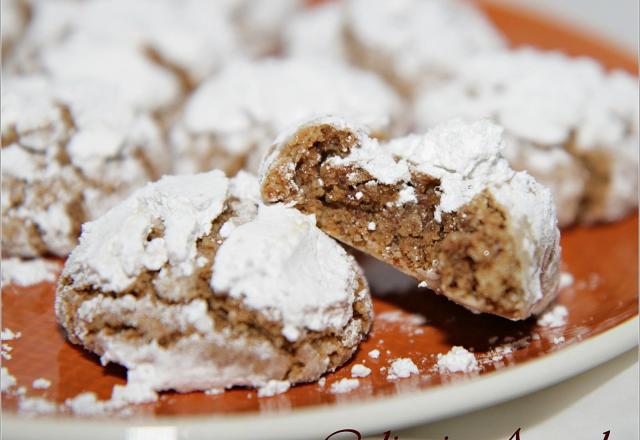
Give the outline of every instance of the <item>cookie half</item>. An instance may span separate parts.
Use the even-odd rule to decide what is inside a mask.
[[[203,174],[164,178],[141,189],[100,218],[85,225],[79,244],[67,260],[56,294],[56,314],[70,341],[100,355],[103,362],[114,362],[127,367],[130,381],[143,382],[152,389],[185,391],[238,386],[261,387],[272,379],[294,383],[313,381],[347,361],[371,328],[372,306],[367,284],[353,257],[315,226],[314,218],[282,205],[262,206],[256,177],[243,173],[230,180],[219,170]]]
[[[417,278],[436,291],[474,311],[492,313],[512,319],[523,319],[543,309],[557,294],[560,249],[556,215],[550,192],[527,174],[514,172],[501,155],[503,144],[501,128],[487,121],[466,124],[456,121],[442,125],[423,136],[409,136],[383,144],[369,137],[364,130],[340,119],[328,117],[309,122],[281,135],[266,158],[261,171],[261,189],[265,201],[292,203],[302,212],[315,214],[319,227],[332,236]]]

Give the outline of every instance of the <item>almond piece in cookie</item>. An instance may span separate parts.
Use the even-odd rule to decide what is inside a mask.
[[[512,170],[501,155],[503,144],[501,128],[488,121],[465,124],[457,120],[440,126],[423,136],[412,135],[383,144],[369,137],[365,131],[341,119],[329,117],[309,122],[281,135],[262,164],[261,189],[265,201],[291,203],[302,212],[315,214],[318,226],[330,235],[423,281],[434,290],[474,311],[492,313],[516,320],[525,318],[542,310],[556,296],[559,276],[558,266],[560,254],[557,220],[550,192],[525,173]]]
[[[128,380],[158,390],[192,391],[238,386],[265,387],[272,381],[311,382],[347,361],[370,329],[373,310],[367,284],[356,262],[341,246],[317,228],[313,217],[282,205],[261,205],[257,179],[243,172],[231,180],[218,170],[196,175],[164,178],[143,188],[103,216],[84,225],[80,243],[67,260],[56,294],[56,314],[70,341],[100,355],[103,362],[115,362],[128,368]]]

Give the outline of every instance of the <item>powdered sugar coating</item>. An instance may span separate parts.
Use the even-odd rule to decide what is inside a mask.
[[[196,83],[212,73],[238,50],[237,35],[230,18],[231,11],[225,2],[214,2],[199,0],[188,0],[177,2],[170,0],[144,0],[132,2],[125,0],[98,0],[89,2],[58,1],[50,2],[34,2],[32,24],[20,49],[21,62],[18,68],[22,70],[45,70],[56,76],[72,79],[91,77],[117,84],[136,106],[148,110],[165,109],[176,102],[182,93],[180,81]]]
[[[226,292],[233,297],[241,298],[246,306],[260,310],[273,320],[284,322],[283,334],[289,341],[296,341],[304,328],[317,331],[329,328],[343,328],[351,317],[351,308],[357,286],[358,273],[354,272],[351,257],[331,239],[316,228],[314,216],[306,216],[282,205],[260,206],[255,219],[234,229],[219,250],[214,264],[211,285],[215,291]],[[268,261],[269,265],[258,270],[263,261]]]
[[[357,47],[357,51],[364,52],[363,57],[371,57],[385,60],[375,67],[389,72],[393,77],[403,83],[413,85],[421,83],[431,84],[448,76],[455,70],[457,63],[475,53],[502,48],[504,44],[502,37],[489,21],[469,3],[455,0],[398,0],[394,1],[378,0],[350,0],[347,4],[347,28],[352,39]]]
[[[344,36],[345,13],[344,2],[326,2],[306,9],[294,15],[285,25],[283,32],[284,51],[287,56],[292,57],[323,59],[339,62],[347,62],[348,56],[345,45]]]
[[[33,256],[44,253],[65,256],[75,244],[80,222],[98,215],[128,194],[132,189],[155,177],[166,169],[167,155],[157,124],[146,113],[136,112],[106,84],[91,81],[72,83],[49,80],[39,76],[25,76],[4,78],[2,92],[2,136],[4,144],[2,151],[2,200],[3,248],[8,255]]]
[[[257,179],[243,172],[231,180],[218,170],[196,175],[166,177],[141,189],[97,220],[86,225],[79,245],[67,260],[64,277],[56,295],[56,314],[72,340],[99,354],[103,363],[113,362],[126,366],[130,383],[142,384],[153,390],[173,389],[183,391],[240,386],[283,388],[268,381],[285,379],[291,368],[292,354],[283,350],[266,336],[247,332],[243,322],[236,330],[232,320],[221,319],[209,305],[210,297],[218,297],[224,307],[226,298],[244,313],[255,311],[261,320],[267,319],[285,339],[304,345],[306,336],[313,331],[332,333],[350,354],[367,330],[356,317],[353,308],[356,300],[371,308],[368,290],[357,287],[364,281],[353,259],[338,245],[315,228],[313,219],[283,206],[260,206]],[[330,368],[331,360],[316,349],[306,348],[294,356],[305,366],[305,375],[292,381],[314,380]],[[201,240],[211,240],[212,226],[220,215],[230,215],[228,233],[215,243],[219,246],[213,255],[197,245]],[[112,328],[136,328],[143,337],[129,337],[125,332],[111,331],[101,326],[106,320]],[[135,296],[128,289],[146,275],[145,287],[139,287]],[[76,289],[89,289],[90,295],[75,302]],[[340,291],[307,293],[316,285]],[[299,259],[304,270],[286,270]],[[196,284],[208,270],[213,276],[204,283]],[[170,337],[173,343],[166,345],[158,342],[163,337]],[[244,247],[248,239],[252,248]],[[253,259],[243,251],[258,257]]]
[[[612,220],[620,217],[637,205],[638,133],[638,87],[636,79],[625,73],[618,71],[607,74],[599,64],[589,58],[570,58],[557,52],[545,52],[528,48],[514,51],[479,55],[460,63],[453,80],[438,87],[426,88],[416,102],[416,121],[418,128],[423,130],[452,117],[471,119],[490,117],[504,126],[511,140],[508,145],[507,155],[515,165],[531,171],[534,176],[553,188],[561,213],[561,224],[567,224],[575,219],[576,205],[582,198],[585,177],[579,163],[570,168],[566,158],[555,150],[566,150],[578,158],[599,149],[609,157],[611,182],[602,211],[586,221]]]
[[[478,370],[478,364],[475,355],[464,348],[459,346],[454,346],[447,354],[437,354],[437,367],[441,373],[450,373],[461,372],[468,373]]]
[[[299,120],[330,112],[337,112],[369,126],[374,132],[385,133],[391,129],[392,124],[398,122],[401,109],[399,101],[394,92],[373,74],[344,66],[298,60],[279,60],[271,59],[262,61],[240,61],[229,65],[197,89],[187,102],[182,117],[173,130],[172,136],[177,158],[177,169],[181,172],[192,172],[215,165],[206,161],[212,147],[219,147],[231,155],[243,157],[251,153],[249,168],[255,171],[264,151],[280,131]]]
[[[92,286],[105,291],[124,291],[143,270],[159,270],[167,262],[183,276],[191,274],[196,266],[196,252],[195,241],[210,231],[212,221],[224,210],[229,181],[221,171],[213,171],[205,174],[180,177],[168,176],[137,191],[126,200],[95,221],[84,224],[79,246],[69,255],[63,275],[73,277],[75,287]],[[147,239],[154,227],[164,227],[164,236],[150,240]]]

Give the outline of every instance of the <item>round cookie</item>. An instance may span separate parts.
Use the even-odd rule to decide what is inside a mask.
[[[127,104],[121,101],[113,90],[101,83],[84,83],[72,84],[49,81],[41,77],[4,78],[2,90],[2,162],[2,247],[4,255],[28,257],[47,254],[66,256],[75,245],[82,223],[99,215],[139,186],[167,171],[168,153],[156,123],[146,114],[133,111]]]
[[[262,61],[240,61],[227,66],[220,73],[201,85],[190,97],[181,116],[172,130],[172,145],[174,149],[176,170],[180,173],[191,173],[217,168],[232,174],[241,168],[256,171],[265,149],[269,146],[280,130],[299,120],[316,114],[335,113],[350,117],[369,126],[375,134],[384,136],[398,129],[403,120],[401,102],[392,89],[373,74],[341,65],[297,60],[280,60],[270,59]]]
[[[411,96],[419,85],[429,85],[447,78],[459,62],[476,53],[503,48],[505,44],[502,37],[485,16],[470,3],[457,0],[348,0],[346,7],[346,43],[351,59],[358,65],[378,72],[398,88],[403,94]]]
[[[313,381],[347,361],[371,328],[372,307],[367,285],[354,259],[343,248],[315,227],[315,219],[283,205],[262,206],[256,178],[243,172],[231,180],[218,170],[196,175],[166,177],[143,188],[103,216],[85,226],[79,244],[66,262],[56,295],[56,315],[71,341],[101,356],[102,363],[115,362],[127,367],[129,381],[142,382],[151,389],[186,391],[238,386],[261,387],[274,380],[296,383]]]
[[[506,128],[507,142],[505,153],[514,168],[525,170],[552,189],[558,208],[560,225],[567,226],[577,221],[587,223],[618,220],[637,208],[638,173],[638,79],[620,71],[606,73],[598,63],[588,58],[570,58],[560,53],[528,48],[473,57],[461,63],[454,78],[445,84],[427,88],[419,95],[415,107],[416,127],[422,131],[455,116],[467,119],[491,118]]]

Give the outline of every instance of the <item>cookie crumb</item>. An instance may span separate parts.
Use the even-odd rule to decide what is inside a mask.
[[[572,286],[574,282],[574,278],[572,274],[567,272],[561,272],[560,276],[559,289],[562,289],[567,288]]]
[[[368,356],[373,359],[378,359],[380,356],[380,352],[378,349],[374,349],[370,351],[369,350]]]
[[[333,383],[330,388],[330,392],[334,394],[341,394],[351,392],[359,387],[359,379],[354,379],[345,378]]]
[[[205,390],[204,394],[207,395],[219,395],[224,393],[226,389],[222,388],[211,388],[207,390]]]
[[[478,364],[474,354],[462,347],[458,346],[454,346],[447,354],[437,354],[437,367],[441,373],[448,373],[463,372],[467,373],[472,372],[478,369]]]
[[[394,380],[400,378],[407,378],[414,374],[419,374],[419,370],[415,364],[411,359],[407,358],[398,358],[393,361],[389,369],[389,372],[387,376],[387,380]]]
[[[371,372],[371,369],[361,364],[356,364],[352,366],[351,370],[351,374],[353,378],[363,378],[369,376]]]
[[[6,259],[2,259],[1,284],[4,286],[10,284],[21,286],[28,286],[37,284],[41,282],[54,282],[60,270],[60,266],[58,264],[42,259],[25,260],[18,258],[10,258]]]
[[[40,397],[27,397],[25,398],[21,398],[18,403],[18,411],[21,413],[40,414],[38,415],[51,414],[57,412],[57,405],[53,402],[52,402]]]
[[[11,375],[6,367],[2,367],[0,370],[0,389],[3,393],[7,391],[16,385],[16,381],[15,377]]]
[[[259,398],[266,397],[271,397],[288,391],[291,385],[289,381],[269,380],[265,385],[259,388],[257,394]]]
[[[39,378],[35,380],[34,380],[32,384],[32,388],[37,389],[48,389],[51,385],[51,381],[47,379],[43,378]]]
[[[561,327],[567,324],[568,311],[566,307],[558,304],[550,308],[536,321],[539,326],[551,328]]]

